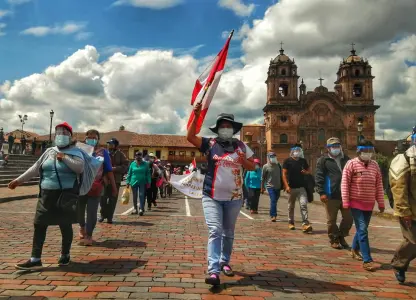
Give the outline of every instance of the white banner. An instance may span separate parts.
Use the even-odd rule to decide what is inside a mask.
[[[178,175],[172,174],[171,177],[170,182],[172,186],[185,195],[194,198],[202,198],[203,183],[205,176],[201,174],[199,170],[195,172],[191,172],[191,174],[183,175]]]

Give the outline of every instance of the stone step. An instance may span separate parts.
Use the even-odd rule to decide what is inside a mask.
[[[23,173],[25,171],[20,172],[16,172],[16,170],[12,169],[8,169],[0,168],[0,175],[16,174],[20,174],[19,175]]]
[[[0,185],[3,184],[7,184],[11,181],[18,177],[19,176],[11,176],[8,178],[1,178],[0,176]],[[39,181],[39,177],[34,177],[36,178],[32,178],[31,181],[31,182],[34,181],[38,182]]]
[[[21,186],[31,186],[38,185],[39,183],[39,181],[33,180],[35,181],[30,181],[22,184]],[[0,183],[0,188],[5,187],[7,187],[9,182],[5,183]]]
[[[11,167],[27,167],[27,168],[31,167],[34,163],[30,162],[11,162],[9,161],[6,167],[6,168]]]

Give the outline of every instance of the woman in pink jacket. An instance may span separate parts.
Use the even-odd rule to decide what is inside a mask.
[[[369,141],[360,141],[356,151],[359,156],[347,162],[343,171],[341,186],[342,198],[344,208],[350,208],[354,221],[356,229],[356,233],[353,240],[351,252],[351,256],[355,259],[363,261],[363,268],[368,271],[375,271],[375,266],[371,256],[368,235],[368,228],[374,207],[376,201],[377,201],[380,212],[384,212],[384,192],[382,180],[382,175],[379,167],[376,161],[372,160],[374,153],[374,145]]]

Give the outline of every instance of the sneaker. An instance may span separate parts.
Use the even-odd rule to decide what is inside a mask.
[[[335,242],[333,243],[331,243],[331,247],[334,249],[340,250],[344,248],[339,244],[341,243]]]
[[[144,215],[144,212],[141,208],[139,211],[139,215],[142,216]]]
[[[289,230],[295,230],[295,225],[291,223],[289,223],[288,228],[289,226]]]
[[[68,255],[61,255],[61,256],[58,261],[58,265],[61,266],[68,266],[70,263],[70,256]]]
[[[15,268],[19,270],[24,270],[28,271],[35,270],[39,270],[43,268],[43,266],[41,260],[34,262],[30,261],[32,260],[30,258],[28,261],[24,263],[18,264],[15,265]]]
[[[98,220],[98,222],[102,223],[105,219],[105,218],[101,216]]]
[[[223,264],[221,267],[221,269],[224,275],[228,276],[229,277],[233,277],[234,275],[234,273],[230,266],[227,264]]]
[[[215,274],[210,274],[209,276],[205,278],[205,283],[208,284],[215,286],[220,285],[220,280],[219,275]]]
[[[81,240],[85,238],[86,234],[86,232],[85,227],[80,227],[79,232],[79,239]]]
[[[398,281],[401,283],[404,283],[406,279],[405,276],[405,271],[401,270],[395,270],[394,273],[397,280]]]
[[[356,260],[361,261],[363,261],[363,257],[362,256],[358,250],[354,250],[352,249],[350,253],[351,257]]]
[[[271,222],[276,222],[277,218],[278,217],[275,216],[271,217]]]
[[[113,220],[112,219],[108,219],[107,222],[109,224],[113,224]]]
[[[344,237],[339,237],[339,242],[341,246],[345,249],[349,249],[350,247],[349,245],[346,241]]]
[[[312,226],[310,224],[306,224],[302,226],[302,231],[305,233],[311,233],[313,230]]]
[[[371,262],[363,263],[363,266],[364,270],[371,272],[375,271],[376,269],[376,264],[375,266],[374,262],[370,261]]]
[[[130,214],[135,215],[139,214],[138,213],[138,210],[136,209]]]

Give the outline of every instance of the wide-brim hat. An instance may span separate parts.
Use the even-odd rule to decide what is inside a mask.
[[[233,127],[234,131],[234,135],[235,134],[240,131],[243,125],[243,124],[234,120],[234,114],[220,113],[217,118],[216,125],[209,128],[210,130],[216,134],[218,134],[219,125],[221,121],[226,121],[231,123]]]

